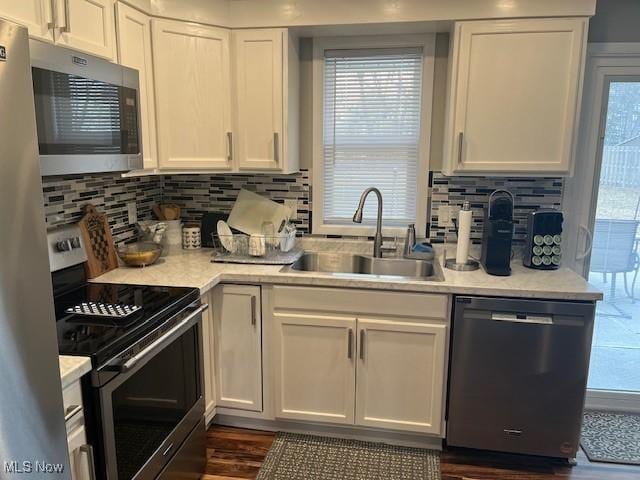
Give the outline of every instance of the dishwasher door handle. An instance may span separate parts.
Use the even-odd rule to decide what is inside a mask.
[[[553,319],[551,316],[539,315],[506,314],[504,313],[491,313],[491,320],[495,321],[499,321],[517,323],[535,324],[542,325],[553,325]]]

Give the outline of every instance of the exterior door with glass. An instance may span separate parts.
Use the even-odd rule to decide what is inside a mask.
[[[604,299],[597,308],[588,387],[587,407],[608,408],[627,410],[640,409],[640,304],[638,280],[640,269],[640,45],[634,49],[624,46],[593,46],[588,59],[580,140],[575,176],[567,180],[564,199],[565,221],[565,264],[581,274],[604,292]]]

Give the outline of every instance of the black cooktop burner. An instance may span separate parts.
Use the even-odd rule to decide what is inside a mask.
[[[88,283],[55,297],[55,301],[59,354],[90,356],[95,369],[131,345],[143,335],[198,299],[199,295],[197,289],[176,287],[157,287],[130,285]],[[74,314],[64,311],[79,304],[88,303],[137,306],[141,308],[124,317],[113,317],[102,315],[93,316],[84,314]]]

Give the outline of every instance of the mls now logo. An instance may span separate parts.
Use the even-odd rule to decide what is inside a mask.
[[[4,474],[24,474],[37,473],[58,474],[62,474],[64,470],[64,465],[57,463],[51,463],[43,461],[25,461],[21,462],[15,461],[4,461]]]

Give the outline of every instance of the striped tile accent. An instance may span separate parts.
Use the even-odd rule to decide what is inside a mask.
[[[471,237],[474,244],[480,244],[482,239],[484,214],[484,210],[488,205],[489,196],[495,189],[505,189],[511,192],[515,198],[514,215],[515,227],[514,244],[523,244],[526,238],[526,223],[528,213],[539,208],[561,208],[564,182],[562,178],[507,177],[503,178],[493,177],[450,177],[434,172],[430,179],[431,206],[429,216],[431,241],[435,243],[453,242],[457,240],[454,227],[443,226],[439,215],[440,207],[449,205],[461,208],[464,201],[469,201],[472,209],[473,219]]]
[[[211,211],[230,212],[241,188],[252,191],[283,204],[285,199],[293,199],[297,201],[298,219],[294,221],[299,232],[306,233],[310,232],[311,214],[310,204],[311,190],[308,169],[295,174],[287,175],[263,174],[223,174],[201,175],[167,175],[163,177],[163,203],[175,203],[183,207],[183,221],[199,221],[204,212]]]
[[[116,243],[126,242],[135,238],[135,227],[128,223],[127,202],[136,201],[138,220],[154,219],[151,209],[154,203],[160,202],[162,194],[161,185],[161,178],[152,176],[131,178],[123,178],[117,173],[102,173],[104,174],[43,177],[43,192],[46,222],[48,228],[77,222],[82,216],[82,208],[87,203],[92,203],[107,214],[114,239]]]

